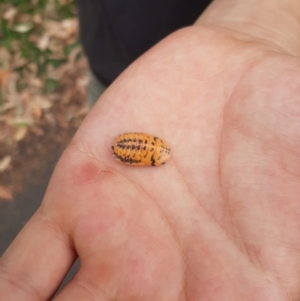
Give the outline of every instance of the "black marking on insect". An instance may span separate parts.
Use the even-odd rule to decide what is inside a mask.
[[[112,147],[113,153],[115,157],[119,162],[130,165],[141,166],[155,166],[164,165],[171,156],[171,152],[169,147],[167,143],[158,137],[145,134],[135,133],[129,133],[121,135],[116,138]]]

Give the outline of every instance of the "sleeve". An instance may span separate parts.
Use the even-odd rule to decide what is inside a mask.
[[[95,76],[107,86],[132,62],[155,44],[168,35],[180,28],[193,24],[195,21],[212,0],[126,0],[77,0],[79,12],[80,30],[80,35],[84,50],[88,58],[91,69]]]

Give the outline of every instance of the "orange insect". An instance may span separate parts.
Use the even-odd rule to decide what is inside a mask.
[[[166,142],[161,139],[157,137],[145,134],[139,133],[126,133],[119,136],[115,139],[112,147],[113,153],[117,161],[124,164],[138,166],[159,166],[164,164],[168,161],[171,156],[171,151],[169,146]]]

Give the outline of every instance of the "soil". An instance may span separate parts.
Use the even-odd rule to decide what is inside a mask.
[[[75,14],[64,18],[56,11],[57,6],[47,6],[47,12],[40,13],[38,8],[34,14],[22,10],[23,5],[17,6],[4,2],[0,7],[0,15],[3,22],[1,30],[6,29],[3,39],[12,44],[5,48],[3,42],[0,46],[0,257],[40,205],[52,173],[58,160],[70,141],[88,111],[86,92],[89,81],[89,70],[87,61],[78,42],[78,21]],[[63,288],[77,270],[80,263],[76,262],[62,285]],[[76,9],[74,3],[69,4],[64,1],[60,1],[60,6],[69,5],[68,9],[75,13]],[[19,22],[22,26],[18,27]]]
[[[53,126],[46,122],[39,127],[38,136],[36,130],[29,130],[25,138],[18,143],[9,143],[9,138],[0,142],[0,157],[9,154],[12,158],[11,167],[0,174],[0,187],[4,187],[11,194],[11,198],[0,199],[0,257],[9,245],[40,205],[44,195],[52,173],[59,158],[72,138],[84,116],[73,120],[66,125],[65,121],[59,123],[59,120],[63,120],[69,109],[67,105],[58,104],[53,107],[52,112],[56,122]],[[61,291],[73,277],[79,268],[79,262],[76,261],[65,278],[58,291]],[[85,99],[81,99],[81,103],[78,107],[77,111],[83,111],[81,107],[85,108]]]

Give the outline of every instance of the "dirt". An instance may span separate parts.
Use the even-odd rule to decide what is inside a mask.
[[[59,150],[64,149],[70,141],[76,130],[88,111],[86,97],[86,93],[88,70],[86,59],[82,58],[78,63],[76,68],[65,71],[64,80],[55,92],[51,96],[51,107],[42,110],[38,119],[33,124],[22,126],[18,125],[14,126],[6,122],[0,123],[0,201],[13,201],[14,195],[21,194],[25,185],[37,184],[44,179],[44,174],[48,164],[48,158]],[[85,86],[73,84],[84,78]]]
[[[10,33],[20,29],[24,30],[25,22],[22,28],[13,26],[24,19],[30,20],[33,27],[28,33],[19,33],[27,36],[19,40],[17,35],[10,50],[0,46],[0,257],[6,249],[40,205],[55,166],[61,155],[73,136],[88,111],[86,92],[89,80],[89,70],[87,61],[78,42],[78,22],[76,17],[63,20],[58,17],[55,7],[48,7],[48,13],[30,15],[9,4],[0,4],[0,14]],[[34,44],[27,52],[33,52],[38,48],[40,57],[27,58],[22,56],[22,42],[29,40]],[[76,261],[62,284],[60,290],[67,284],[79,268],[79,262]],[[65,60],[64,64],[57,68],[52,67],[51,60]],[[43,74],[38,73],[41,66],[45,69]],[[4,39],[10,35],[6,34]]]
[[[0,172],[0,256],[40,205],[44,195],[52,173],[59,158],[73,136],[88,111],[86,97],[86,88],[78,87],[74,83],[80,78],[86,77],[88,73],[87,62],[84,60],[79,64],[80,68],[74,69],[70,72],[65,73],[66,77],[59,87],[51,96],[52,104],[50,108],[42,110],[40,117],[35,123],[23,127],[19,126],[13,126],[0,120],[0,166],[2,169]]]

